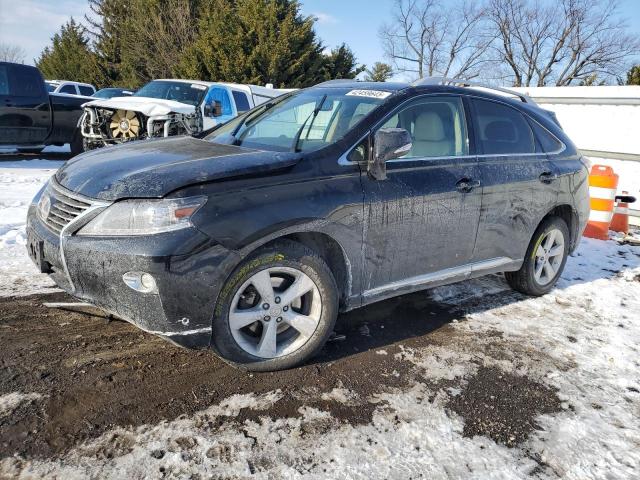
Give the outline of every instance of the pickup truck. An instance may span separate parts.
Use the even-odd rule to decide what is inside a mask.
[[[16,149],[22,153],[39,153],[45,146],[70,144],[73,155],[83,152],[82,137],[78,129],[78,122],[83,112],[81,105],[87,102],[90,98],[76,95],[49,94],[42,76],[38,69],[32,66],[5,62],[0,62],[0,148]]]
[[[85,113],[81,121],[81,129],[85,150],[136,140],[181,135],[195,135],[228,121],[242,113],[285,93],[291,90],[242,84],[176,79],[159,79],[149,82],[132,95],[116,97],[108,99],[96,99],[84,105]]]

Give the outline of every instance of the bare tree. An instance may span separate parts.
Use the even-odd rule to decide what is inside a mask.
[[[487,28],[485,8],[477,3],[466,0],[447,1],[439,0],[395,0],[392,22],[382,26],[379,33],[385,53],[395,65],[397,71],[413,74],[419,77],[436,75],[451,76],[470,79],[479,75],[483,64],[489,60],[486,54],[495,37]]]
[[[498,39],[493,46],[498,58],[507,65],[513,86],[523,86],[555,84],[560,86],[587,80],[595,75],[604,77],[617,76],[628,68],[626,62],[640,51],[640,39],[627,33],[626,25],[618,16],[618,0],[560,0],[556,2],[535,3],[524,0],[489,0],[488,15],[498,35]]]
[[[10,62],[15,63],[24,63],[26,57],[26,53],[24,49],[20,46],[7,43],[0,43],[0,61]]]

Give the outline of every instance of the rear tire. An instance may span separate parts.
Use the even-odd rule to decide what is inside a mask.
[[[252,371],[271,371],[291,368],[304,362],[319,352],[333,330],[338,312],[338,295],[335,280],[325,261],[313,250],[299,243],[287,240],[281,240],[257,251],[242,262],[232,273],[222,289],[216,305],[213,322],[212,347],[216,353],[232,365]]]
[[[517,291],[528,295],[539,296],[546,294],[553,288],[562,273],[568,257],[570,238],[568,226],[564,220],[558,217],[549,217],[542,222],[534,234],[527,250],[524,262],[520,270],[513,272],[505,272],[505,277],[510,286]]]

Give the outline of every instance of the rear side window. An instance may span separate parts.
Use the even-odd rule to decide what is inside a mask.
[[[474,117],[476,136],[479,140],[481,151],[485,154],[523,154],[536,153],[533,133],[525,117],[515,109],[503,104],[486,100],[472,99],[474,106],[475,113]]]
[[[534,120],[529,119],[529,123],[532,128],[534,133],[537,140],[537,150],[546,153],[550,153],[557,152],[562,149],[563,145],[557,138]]]
[[[94,91],[93,88],[92,88],[88,86],[79,86],[80,94],[85,96],[89,96],[93,95]]]
[[[59,93],[70,94],[76,94],[75,86],[74,85],[66,84],[68,85],[64,85],[59,91]]]
[[[241,92],[236,91],[232,91],[232,93],[236,106],[238,113],[241,113],[250,110],[250,106],[246,94]]]
[[[9,71],[10,81],[10,94],[19,97],[38,98],[44,96],[42,80],[36,69],[27,67],[15,66]]]
[[[7,67],[5,66],[0,66],[0,95],[9,95],[9,85]]]

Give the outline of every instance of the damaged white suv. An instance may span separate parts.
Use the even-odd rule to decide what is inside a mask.
[[[83,105],[84,113],[80,121],[84,149],[87,150],[134,140],[187,134],[194,135],[234,118],[239,114],[289,91],[282,89],[252,85],[171,79],[152,80],[131,96],[94,100]]]

